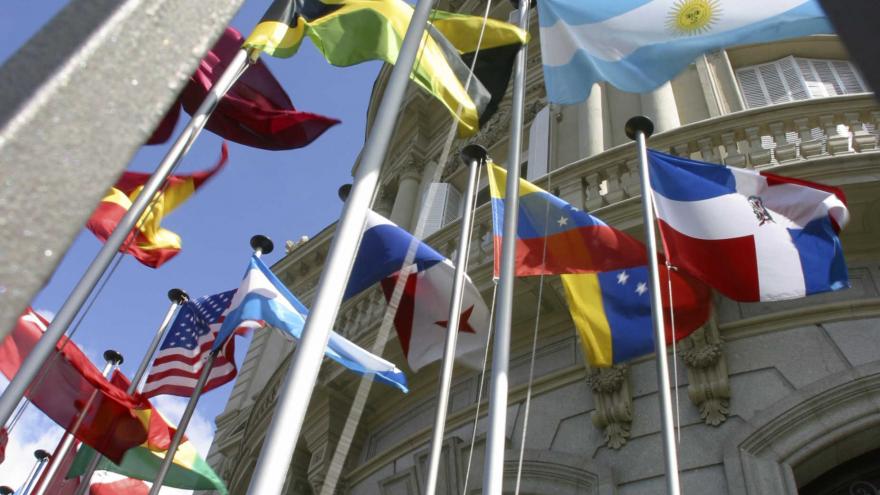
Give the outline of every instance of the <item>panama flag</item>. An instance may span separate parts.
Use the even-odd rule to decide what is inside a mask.
[[[850,287],[838,231],[847,224],[849,216],[842,190],[824,185],[770,174],[694,161],[649,150],[650,178],[658,218],[667,256],[673,264],[702,279],[730,298],[739,301],[769,301],[790,299]]]
[[[765,42],[808,35],[834,33],[831,25],[817,2],[812,0],[538,0],[541,46],[548,99],[552,102],[566,104],[576,103],[587,98],[593,83],[605,81],[624,91],[640,93],[652,90],[673,78],[700,54],[734,45]]]
[[[363,237],[346,292],[346,297],[350,297],[380,281],[387,301],[391,299],[399,274],[406,262],[408,251],[412,249],[411,267],[394,320],[399,340],[410,367],[414,371],[443,357],[455,269],[450,260],[379,214],[369,211],[367,217]],[[473,367],[481,365],[489,328],[489,312],[476,286],[466,276],[456,349],[457,359]]]
[[[262,321],[291,335],[296,339],[300,339],[308,310],[281,282],[257,256],[252,256],[245,276],[230,305],[230,309],[214,343],[213,350],[219,349],[240,325],[247,321]],[[325,355],[349,369],[362,374],[373,374],[377,380],[396,387],[404,392],[408,392],[405,375],[392,363],[368,352],[335,332],[331,331]]]

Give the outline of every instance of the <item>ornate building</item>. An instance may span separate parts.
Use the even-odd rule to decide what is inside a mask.
[[[634,146],[624,135],[625,120],[646,113],[658,127],[649,145],[678,155],[838,185],[846,192],[852,219],[842,236],[852,284],[851,289],[787,302],[745,304],[717,296],[713,320],[675,348],[681,476],[684,494],[880,494],[880,330],[880,157],[878,139],[880,108],[850,63],[842,45],[834,36],[818,36],[764,45],[739,47],[702,56],[672,82],[649,94],[629,94],[598,84],[584,104],[562,107],[545,104],[535,15],[528,59],[525,176],[577,206],[641,238],[640,192]],[[558,277],[532,278],[516,281],[508,418],[507,478],[513,483],[522,438],[533,331],[538,330],[521,494],[651,494],[664,492],[654,358],[646,357],[609,369],[592,369],[585,364]],[[429,209],[427,242],[450,257],[458,238],[458,198],[466,180],[456,152],[469,141],[485,145],[496,162],[505,163],[510,99],[477,137],[455,143],[438,185],[431,185],[450,122],[447,112],[423,92],[412,87],[385,165],[375,208],[406,228],[413,228],[420,211]],[[336,493],[397,495],[423,493],[440,366],[435,364],[408,376],[412,390],[407,396],[382,385],[373,386],[346,461]],[[217,419],[217,432],[209,459],[236,495],[246,491],[292,347],[276,332],[256,333],[225,411]],[[324,364],[290,471],[286,494],[319,494],[339,440],[360,378],[334,364]],[[485,435],[486,394],[474,429],[481,374],[477,371],[459,368],[454,376],[439,494],[480,493]],[[332,225],[311,239],[288,244],[288,254],[272,268],[295,294],[310,302],[334,230]],[[344,304],[335,328],[369,350],[386,306],[379,289],[369,290]],[[477,209],[469,272],[488,302],[492,297],[492,230],[487,191],[482,191]],[[372,119],[389,73],[387,66],[376,80],[368,121]],[[406,369],[401,349],[392,336],[383,355]],[[451,0],[447,8],[473,12],[481,9],[475,0]],[[499,1],[491,16],[507,19],[510,5]],[[423,204],[429,186],[437,188],[433,204]]]

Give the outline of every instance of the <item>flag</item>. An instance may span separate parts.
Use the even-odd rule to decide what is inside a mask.
[[[399,340],[410,367],[414,372],[432,362],[442,359],[446,338],[455,268],[451,261],[395,224],[375,212],[368,211],[364,232],[346,292],[346,297],[350,297],[380,281],[387,301],[391,298],[409,249],[414,249],[413,272],[409,273],[394,321]],[[475,285],[466,274],[456,353],[459,359],[472,366],[481,366],[489,329],[489,311]]]
[[[8,431],[6,427],[2,427],[0,430],[0,463],[5,462],[5,454],[8,443]]]
[[[189,300],[182,305],[169,329],[149,372],[142,393],[146,398],[162,394],[190,397],[202,371],[203,364],[212,348],[218,332],[226,316],[235,290],[220,293],[202,297],[194,301]],[[237,371],[235,360],[234,339],[230,337],[216,356],[208,380],[201,392],[205,392],[221,386],[235,378]]]
[[[139,403],[122,389],[110,383],[77,346],[64,337],[56,345],[56,350],[46,363],[42,371],[28,389],[25,395],[33,404],[65,430],[70,431],[79,420],[81,414],[85,414],[78,428],[72,432],[77,439],[93,447],[107,457],[119,461],[127,450],[144,442],[147,437],[147,432],[139,418]],[[0,370],[9,380],[16,374],[21,364],[42,336],[49,323],[29,307],[18,321],[17,325],[0,345]]]
[[[654,351],[647,251],[643,243],[520,178],[516,268],[517,276],[560,274],[570,311],[587,358],[593,367],[607,367]],[[711,292],[708,287],[686,274],[661,268],[659,272],[667,342],[685,337],[705,324],[711,313]],[[503,220],[506,172],[491,162],[489,176],[495,234],[496,273],[501,251],[501,227]],[[673,301],[670,312],[668,285],[671,276]]]
[[[143,481],[122,476],[106,471],[96,471],[92,477],[91,484],[89,488],[89,495],[148,495],[150,490],[148,485]]]
[[[651,184],[663,243],[671,262],[698,277],[731,299],[742,301],[768,301],[789,299],[850,287],[838,231],[848,223],[849,216],[842,190],[828,186],[766,173],[699,162],[649,150]]]
[[[559,198],[520,178],[516,248],[516,275],[522,276],[569,273],[588,273],[611,270],[647,264],[646,251],[642,243],[585,212],[581,211]],[[495,277],[500,273],[500,258],[506,191],[506,170],[493,163],[489,163],[489,179],[492,210],[495,253]]]
[[[572,104],[586,99],[594,83],[605,81],[623,91],[638,93],[650,91],[670,80],[701,54],[733,45],[761,43],[813,34],[830,34],[834,31],[816,0],[644,0],[620,2],[597,0],[538,0],[538,8],[544,77],[549,102]]]
[[[228,157],[227,144],[223,143],[220,160],[210,169],[190,175],[172,175],[167,180],[166,186],[155,198],[119,250],[132,255],[143,264],[156,269],[176,255],[181,250],[181,241],[178,235],[161,227],[162,219],[190,197],[193,193],[222,168]],[[102,200],[85,226],[102,242],[107,240],[140,193],[151,174],[126,171]]]
[[[142,409],[141,419],[148,428],[150,433],[146,441],[140,445],[128,451],[120,462],[116,464],[107,459],[100,459],[97,469],[140,480],[154,481],[176,430],[159,411],[144,397],[139,395]],[[226,486],[205,460],[201,458],[192,443],[185,436],[175,454],[173,461],[162,486],[194,490],[215,490],[224,495],[228,492]],[[67,474],[67,478],[74,478],[83,474],[94,455],[94,450],[82,446]],[[112,380],[121,387],[127,387],[130,381],[120,373],[116,373]]]
[[[246,47],[262,50],[271,56],[290,57],[296,52],[306,34],[330,63],[339,66],[349,66],[369,60],[382,60],[390,64],[395,63],[413,12],[413,8],[402,0],[345,0],[336,2],[316,0],[275,0],[245,43]],[[479,55],[487,58],[466,91],[464,86],[470,69],[462,57],[474,53],[483,18],[438,12],[433,15],[443,22],[429,27],[423,39],[416,66],[410,75],[417,84],[441,101],[454,116],[461,105],[459,133],[463,136],[476,134],[480,124],[489,118],[504,94],[513,62],[508,52],[529,41],[527,33],[510,24],[493,20],[489,21],[483,37],[483,47],[496,51]],[[478,78],[481,74],[492,81],[487,85]]]
[[[264,321],[269,325],[289,334],[296,339],[300,339],[308,311],[302,303],[292,294],[257,256],[252,256],[244,278],[230,305],[230,309],[214,343],[213,348],[217,349],[230,337],[237,327],[248,321]],[[377,380],[396,387],[405,392],[408,391],[404,374],[392,363],[372,354],[356,345],[335,332],[331,331],[325,355],[354,372],[373,375]]]

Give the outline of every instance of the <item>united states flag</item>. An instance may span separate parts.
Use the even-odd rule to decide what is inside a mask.
[[[235,289],[225,292],[200,298],[194,301],[187,301],[180,309],[164,340],[154,361],[143,390],[143,396],[150,397],[162,394],[190,397],[193,392],[195,385],[229,308]],[[234,359],[234,338],[229,338],[225,346],[216,358],[204,391],[216,388],[232,380],[238,374]]]

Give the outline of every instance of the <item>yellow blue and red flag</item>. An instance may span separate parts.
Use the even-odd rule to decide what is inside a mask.
[[[646,247],[639,241],[528,182],[520,178],[519,189],[519,208],[516,250],[516,275],[520,276],[560,274],[563,283],[571,315],[579,334],[585,355],[593,367],[607,367],[654,351],[651,315],[650,289]],[[683,338],[702,326],[708,320],[711,310],[711,291],[707,286],[682,272],[661,270],[661,288],[667,332],[666,342]],[[495,239],[496,275],[501,247],[501,226],[503,222],[506,172],[491,162],[489,177]],[[668,288],[671,275],[675,326],[670,319]]]

